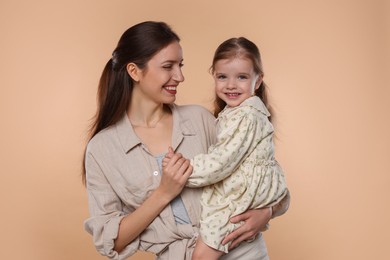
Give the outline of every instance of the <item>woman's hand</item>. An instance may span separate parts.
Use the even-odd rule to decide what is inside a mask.
[[[271,208],[261,208],[263,209],[249,210],[230,219],[231,223],[238,223],[242,221],[245,222],[241,226],[225,237],[221,244],[225,245],[229,242],[232,242],[229,247],[229,250],[233,248],[243,241],[253,239],[258,233],[267,229],[267,224],[271,218],[272,212]]]
[[[185,158],[179,153],[174,153],[172,148],[169,148],[168,152],[162,163],[163,167],[163,171],[160,184],[159,189],[163,196],[165,195],[169,201],[176,197],[182,190],[184,186],[192,172],[192,167],[189,160]]]

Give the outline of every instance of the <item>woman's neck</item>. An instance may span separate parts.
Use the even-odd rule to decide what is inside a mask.
[[[171,109],[168,105],[154,106],[147,106],[146,104],[142,104],[135,106],[134,104],[128,109],[127,114],[132,125],[134,131],[143,144],[152,155],[157,155],[166,152],[169,146],[171,146],[173,123],[173,118]]]
[[[140,102],[134,101],[136,102],[132,102],[127,112],[130,121],[133,126],[134,127],[151,128],[155,128],[161,120],[165,117],[168,112],[167,108],[162,104],[157,105],[155,104],[151,104],[147,102]]]

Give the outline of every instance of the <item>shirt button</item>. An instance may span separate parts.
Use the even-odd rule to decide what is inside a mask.
[[[153,174],[154,176],[158,176],[159,172],[158,171],[154,171]]]

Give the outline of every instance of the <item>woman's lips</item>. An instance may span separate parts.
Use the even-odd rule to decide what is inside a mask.
[[[175,95],[177,92],[177,86],[164,86],[163,88],[169,93]]]

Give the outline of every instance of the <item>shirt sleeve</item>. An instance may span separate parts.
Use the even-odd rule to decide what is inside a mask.
[[[282,200],[277,203],[277,204],[272,206],[272,218],[275,218],[282,215],[287,212],[287,211],[289,208],[291,198],[290,193],[287,189],[286,194]]]
[[[98,252],[111,259],[125,259],[136,252],[139,246],[139,238],[136,239],[119,253],[114,250],[114,241],[117,237],[119,229],[119,225],[125,214],[122,210],[122,203],[120,199],[116,194],[109,183],[97,161],[95,159],[92,154],[87,152],[85,161],[87,178],[87,188],[90,217],[84,223],[85,230],[92,235],[94,244]]]
[[[224,179],[230,175],[253,150],[263,137],[263,133],[262,120],[253,108],[249,107],[238,109],[231,112],[219,125],[219,131],[216,144],[212,145],[207,154],[200,154],[194,157],[191,161],[193,168],[193,172],[188,181],[186,186],[193,187],[202,187],[216,183]]]

